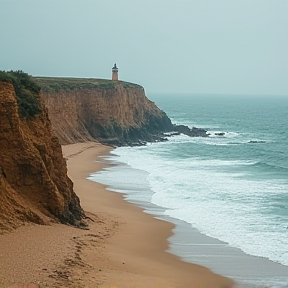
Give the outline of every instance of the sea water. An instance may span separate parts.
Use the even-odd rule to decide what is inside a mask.
[[[204,265],[216,272],[233,278],[242,283],[260,285],[282,286],[288,284],[288,128],[288,97],[273,96],[167,95],[147,95],[160,109],[164,110],[174,123],[208,129],[209,136],[205,138],[194,138],[182,135],[168,137],[166,142],[153,143],[138,147],[121,147],[114,150],[108,159],[118,164],[92,175],[91,179],[104,183],[112,190],[124,193],[127,200],[145,208],[147,212],[175,223],[175,235],[170,239],[171,245],[170,252],[177,254],[185,261]],[[190,234],[194,230],[213,238],[195,242]],[[252,257],[242,258],[241,250]]]

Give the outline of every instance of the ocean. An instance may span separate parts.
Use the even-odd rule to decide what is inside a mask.
[[[111,154],[103,160],[118,164],[91,175],[90,179],[106,184],[111,190],[125,194],[125,199],[142,207],[155,217],[173,222],[176,226],[173,236],[169,239],[170,245],[169,252],[176,254],[185,261],[203,265],[220,274],[231,277],[243,285],[257,287],[282,287],[288,283],[288,131],[288,97],[281,96],[193,95],[152,94],[147,96],[161,109],[165,111],[174,123],[207,129],[210,134],[207,138],[193,138],[184,135],[170,136],[166,142],[153,143],[138,147],[121,147],[113,150]]]

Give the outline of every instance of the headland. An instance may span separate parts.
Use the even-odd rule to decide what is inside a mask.
[[[0,210],[1,214],[0,279],[1,286],[6,287],[16,282],[34,282],[44,287],[124,287],[231,287],[234,281],[213,273],[209,269],[196,265],[185,263],[175,256],[166,252],[168,245],[167,239],[172,233],[173,224],[155,219],[150,215],[146,214],[138,207],[124,201],[121,195],[107,191],[106,187],[86,179],[92,173],[104,167],[108,163],[95,162],[98,156],[108,153],[112,148],[101,144],[125,145],[158,139],[159,133],[171,130],[171,120],[155,104],[146,98],[143,87],[133,84],[106,82],[92,87],[79,87],[79,80],[75,88],[71,83],[56,91],[49,86],[41,90],[31,82],[29,77],[21,73],[9,75],[0,81],[1,117],[1,167],[0,180],[2,200]]]

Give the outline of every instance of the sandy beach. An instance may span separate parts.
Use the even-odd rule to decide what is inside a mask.
[[[27,225],[18,229],[11,233],[0,236],[0,287],[7,287],[16,282],[32,282],[40,284],[40,287],[163,287],[184,287],[223,288],[232,286],[234,281],[213,273],[208,268],[183,262],[177,257],[165,251],[168,247],[167,239],[172,233],[173,224],[153,218],[153,216],[146,214],[138,207],[123,200],[123,195],[106,190],[104,185],[85,179],[92,173],[101,170],[106,164],[101,159],[97,162],[97,157],[109,153],[111,148],[92,142],[62,146],[64,156],[67,160],[68,173],[74,184],[74,190],[80,198],[81,204],[86,213],[89,229],[85,230],[54,223],[49,226]]]

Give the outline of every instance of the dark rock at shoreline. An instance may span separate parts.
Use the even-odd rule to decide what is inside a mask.
[[[267,142],[263,140],[250,140],[248,143],[252,144],[265,143]]]
[[[219,136],[224,136],[225,134],[225,132],[217,132],[215,133],[214,134],[214,135]]]
[[[201,128],[192,127],[192,129],[185,125],[174,125],[174,130],[180,133],[187,135],[191,137],[208,137],[209,135],[205,129]]]

